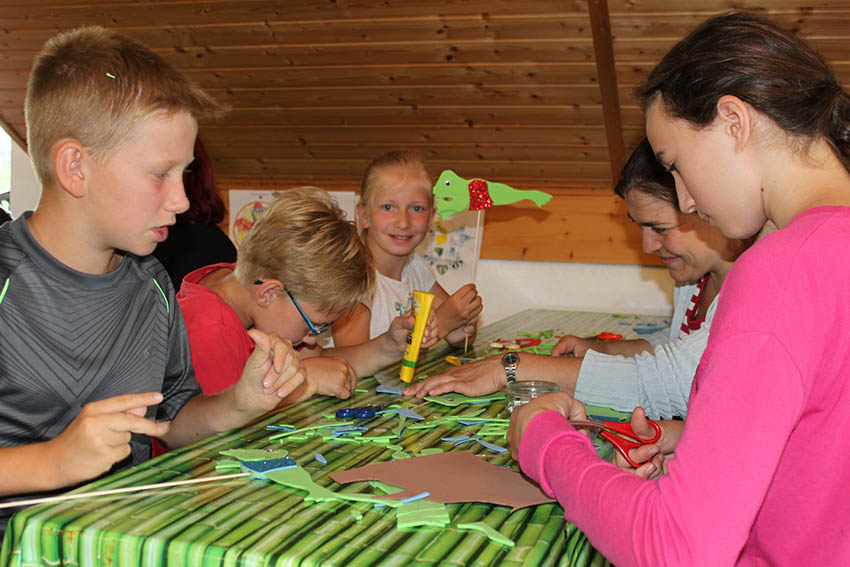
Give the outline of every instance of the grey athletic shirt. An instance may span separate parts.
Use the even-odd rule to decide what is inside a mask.
[[[69,425],[85,404],[126,393],[162,392],[165,400],[157,407],[148,408],[147,418],[170,421],[190,398],[201,392],[192,368],[188,338],[169,275],[155,258],[126,255],[117,270],[101,276],[79,273],[56,260],[34,240],[25,223],[31,212],[0,227],[0,399],[0,447],[30,444],[54,438]],[[150,437],[134,434],[131,443],[132,455],[114,467],[113,471],[150,459],[151,450]],[[0,531],[6,525],[0,517]],[[56,466],[45,461],[44,467]]]

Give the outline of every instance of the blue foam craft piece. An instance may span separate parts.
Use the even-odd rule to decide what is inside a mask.
[[[381,393],[399,395],[403,395],[403,388],[396,386],[384,384],[377,386],[376,391],[377,393]]]
[[[242,466],[246,471],[257,474],[264,474],[272,471],[286,469],[295,467],[297,464],[295,460],[289,457],[278,459],[273,459],[258,461],[242,461]]]

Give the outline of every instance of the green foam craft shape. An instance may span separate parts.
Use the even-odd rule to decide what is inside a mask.
[[[523,200],[530,200],[540,207],[544,205],[553,197],[549,194],[535,190],[519,190],[502,183],[491,182],[480,179],[464,179],[451,170],[445,170],[441,174],[433,188],[433,192],[436,197],[436,208],[439,215],[445,219],[454,214],[467,210],[482,210],[495,205],[507,205]]]
[[[492,541],[510,547],[515,547],[515,542],[502,534],[484,522],[474,522],[470,523],[466,523],[454,524],[459,529],[479,532],[485,535]]]
[[[441,503],[428,500],[418,500],[402,504],[397,510],[397,527],[400,529],[412,528],[422,526],[443,527],[450,523],[450,518],[446,506]]]

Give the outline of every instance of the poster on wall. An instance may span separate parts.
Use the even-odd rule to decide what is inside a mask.
[[[229,201],[229,236],[238,249],[248,233],[271,205],[278,191],[266,190],[254,190],[232,189],[228,191]],[[354,192],[336,191],[327,192],[334,198],[346,214],[346,219],[353,220],[356,201],[356,196]]]
[[[436,276],[439,283],[450,295],[464,284],[474,282],[475,269],[480,253],[484,211],[463,211],[443,220],[439,215],[435,216],[434,225],[432,229],[417,249]],[[479,212],[482,219],[478,222]]]

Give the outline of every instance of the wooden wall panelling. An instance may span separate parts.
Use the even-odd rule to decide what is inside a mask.
[[[612,179],[616,179],[625,163],[625,155],[623,130],[620,112],[620,106],[617,83],[616,69],[613,52],[611,30],[607,0],[588,0],[589,12],[592,27],[594,51],[599,79],[599,88],[602,101],[603,113]]]

